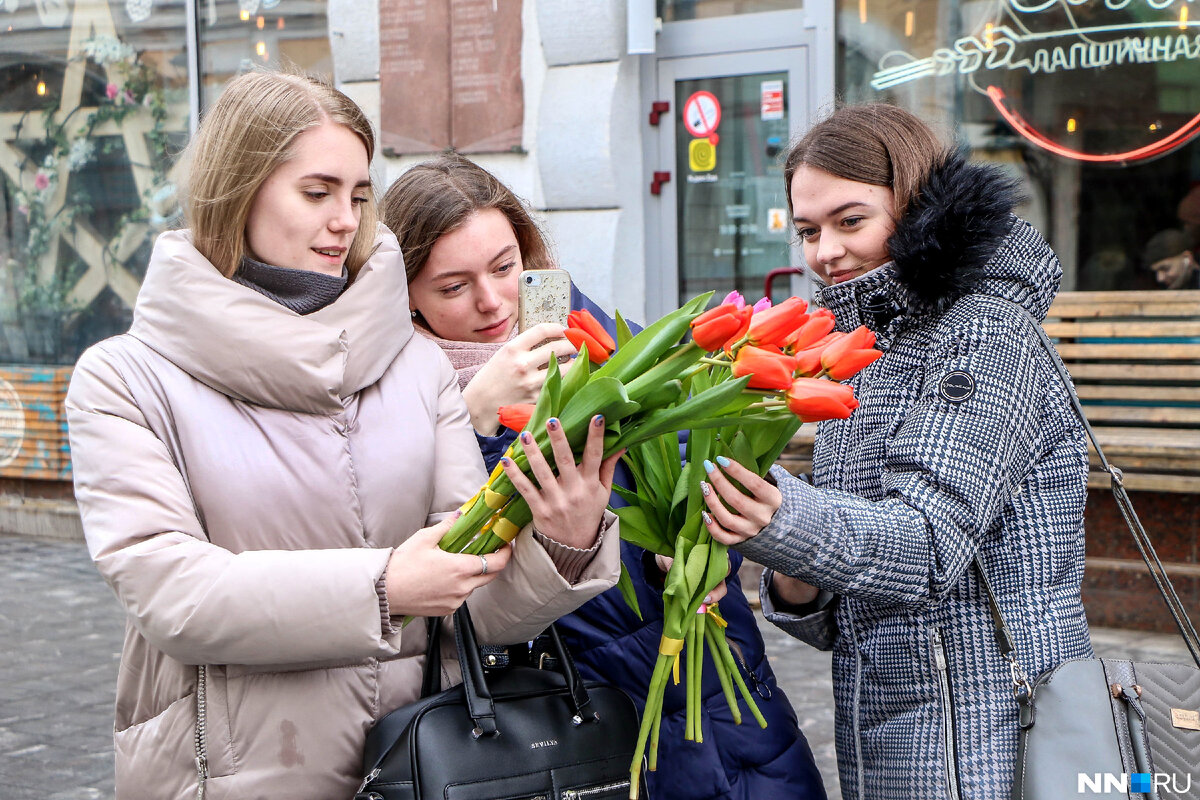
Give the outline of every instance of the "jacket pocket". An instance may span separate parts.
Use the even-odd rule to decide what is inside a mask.
[[[930,633],[930,640],[934,663],[937,673],[942,725],[944,766],[947,786],[947,797],[951,800],[959,800],[961,796],[958,768],[957,737],[952,684],[942,634],[940,628],[931,628]]]

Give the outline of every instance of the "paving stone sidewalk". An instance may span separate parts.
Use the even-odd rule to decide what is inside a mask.
[[[113,797],[111,731],[114,690],[124,626],[123,614],[112,593],[97,574],[82,543],[0,536],[0,720],[0,800],[90,800]],[[834,748],[829,654],[816,651],[763,622],[762,626],[771,662],[798,715],[826,781],[830,800],[840,800]],[[1187,653],[1179,637],[1104,629],[1092,631],[1098,653],[1187,662]]]

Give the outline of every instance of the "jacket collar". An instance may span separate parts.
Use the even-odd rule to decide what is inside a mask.
[[[1049,246],[1034,228],[1011,213],[1019,199],[1016,181],[994,166],[968,163],[963,153],[951,152],[932,171],[887,242],[892,261],[851,281],[819,288],[816,300],[834,312],[840,329],[848,330],[863,324],[876,333],[880,347],[886,347],[900,331],[928,317],[942,313],[966,294],[990,294],[1021,304],[1038,319],[1043,318],[1061,280],[1061,267]]]
[[[396,238],[380,225],[374,253],[339,299],[322,309],[302,317],[252,289],[225,278],[193,247],[190,231],[169,231],[158,238],[136,304],[130,333],[196,379],[229,397],[269,407],[308,413],[328,413],[343,409],[343,400],[377,381],[414,333],[406,310],[408,306],[406,275]]]

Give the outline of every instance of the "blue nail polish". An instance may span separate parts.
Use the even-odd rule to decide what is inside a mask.
[[[706,458],[703,462],[703,466],[704,470],[708,473],[712,473],[716,468],[714,464]]]
[[[548,420],[547,425],[548,430],[556,430],[559,426],[559,420],[553,417]]]
[[[605,424],[603,415],[597,415],[593,417],[593,424],[598,427],[602,427]]]
[[[527,444],[533,441],[532,435],[528,432],[522,432],[520,436],[522,442]]]
[[[721,467],[726,468],[730,466],[731,462],[729,459],[723,456],[717,456],[716,459],[717,462]]]
[[[500,461],[502,465],[507,466],[512,463],[510,459],[509,458],[505,456],[506,457],[501,457]]]

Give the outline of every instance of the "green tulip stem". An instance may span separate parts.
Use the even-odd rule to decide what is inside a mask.
[[[725,636],[721,635],[716,637],[721,654],[742,696],[755,719],[762,729],[767,727],[767,723],[752,697],[739,670]]]
[[[705,357],[700,359],[698,363],[702,365],[712,366],[729,367],[731,363],[731,361],[727,359]]]
[[[735,724],[740,725],[742,720],[740,708],[733,690],[733,686],[727,665],[721,655],[717,641],[717,636],[724,636],[723,630],[719,627],[715,621],[710,619],[705,626],[705,639],[710,651],[716,670],[721,687]]]
[[[776,400],[772,401],[768,400],[751,404],[746,407],[746,410],[767,409],[778,409],[785,408],[787,404],[782,400]]]
[[[647,702],[640,725],[638,737],[630,769],[631,780],[630,800],[637,800],[639,791],[643,757],[646,751],[646,746],[655,720],[659,720],[661,715],[661,705],[667,677],[674,657],[660,653],[657,658],[648,689]],[[650,751],[650,769],[654,770],[656,766],[657,747],[655,742]]]

